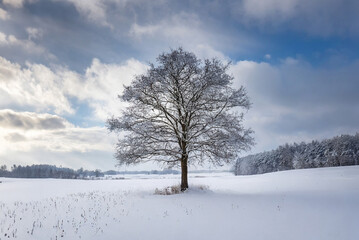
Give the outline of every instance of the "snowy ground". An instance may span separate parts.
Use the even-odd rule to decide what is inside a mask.
[[[260,175],[235,177],[228,174],[193,174],[189,180],[191,184],[210,186],[208,191],[192,190],[184,194],[166,196],[153,194],[155,189],[179,183],[179,175],[155,177],[133,177],[120,180],[66,180],[44,179],[0,179],[0,239],[95,239],[210,239],[287,240],[291,239],[306,240],[359,240],[359,166],[347,167],[287,171]]]

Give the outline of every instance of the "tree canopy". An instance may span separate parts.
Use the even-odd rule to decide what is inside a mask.
[[[116,156],[119,164],[133,164],[151,160],[164,163],[172,166],[181,165],[182,175],[181,190],[188,188],[187,174],[188,164],[209,162],[215,165],[220,165],[233,161],[241,150],[246,150],[254,143],[251,136],[252,131],[243,127],[243,112],[238,112],[239,108],[246,111],[251,106],[244,87],[237,89],[232,88],[233,77],[227,73],[230,64],[224,64],[218,59],[206,59],[202,61],[196,57],[193,53],[187,52],[180,48],[158,56],[156,65],[151,64],[146,73],[135,77],[131,84],[125,87],[123,94],[119,96],[121,100],[127,102],[128,106],[122,113],[120,117],[114,117],[108,120],[108,128],[112,131],[122,131],[126,133],[124,137],[120,138],[116,148]]]

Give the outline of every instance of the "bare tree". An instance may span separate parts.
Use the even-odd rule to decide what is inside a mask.
[[[125,136],[118,141],[116,155],[120,165],[125,164],[134,164],[145,161],[153,161],[162,162],[171,166],[181,165],[182,176],[181,181],[181,191],[188,189],[188,164],[210,162],[217,166],[234,161],[239,151],[247,149],[252,145],[251,129],[246,129],[242,126],[243,114],[236,111],[238,108],[249,109],[250,104],[244,88],[235,89],[231,88],[233,77],[226,73],[230,64],[225,65],[217,59],[200,61],[193,53],[187,52],[180,48],[160,55],[157,59],[157,65],[151,64],[146,74],[135,77],[131,85],[126,87],[120,98],[129,104],[118,119],[114,117],[108,120],[108,128],[112,131],[125,131]]]

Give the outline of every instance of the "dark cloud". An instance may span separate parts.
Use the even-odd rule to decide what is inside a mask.
[[[39,0],[31,3],[27,3],[21,8],[7,8],[11,17],[6,23],[0,25],[0,30],[8,35],[12,34],[19,39],[25,40],[30,37],[26,29],[31,28],[39,29],[42,33],[42,39],[32,39],[34,43],[39,45],[57,58],[50,59],[51,63],[67,65],[71,69],[81,72],[90,64],[93,58],[98,58],[105,63],[116,62],[121,62],[130,58],[135,58],[140,60],[149,61],[155,58],[159,52],[167,51],[170,47],[174,48],[180,45],[195,51],[199,45],[219,51],[238,52],[238,47],[243,52],[256,42],[254,38],[250,39],[243,33],[239,33],[236,28],[226,29],[227,23],[223,22],[225,14],[219,18],[214,18],[202,8],[209,8],[213,13],[214,6],[203,3],[198,4],[189,2],[145,1],[141,0],[131,1],[110,1],[90,0],[85,2],[81,1],[57,1]],[[50,61],[39,54],[33,54],[14,47],[0,47],[2,56],[10,60],[23,64],[27,61],[40,63],[48,65]],[[136,25],[147,28],[155,27],[160,30],[153,35],[145,35],[140,39],[132,35],[131,30]]]
[[[30,130],[44,130],[59,129],[66,128],[68,122],[64,119],[55,115],[45,114],[39,114],[27,112],[17,112],[10,110],[0,110],[0,127],[12,129],[13,128],[17,129]]]
[[[17,47],[0,47],[1,55],[10,60],[23,64],[28,61],[49,65],[49,62],[68,66],[71,69],[81,72],[90,64],[93,58],[97,58],[106,63],[120,62],[132,57],[144,61],[150,61],[156,57],[158,53],[180,45],[192,51],[199,49],[199,54],[205,47],[207,52],[219,52],[236,60],[245,58],[256,59],[267,54],[269,50],[275,50],[272,56],[281,55],[280,51],[287,47],[286,53],[297,54],[288,42],[280,49],[275,49],[277,39],[269,39],[268,32],[275,35],[286,34],[278,37],[282,41],[288,38],[287,34],[294,32],[305,33],[312,36],[341,37],[344,46],[348,46],[348,38],[359,35],[359,2],[354,0],[321,0],[317,1],[303,0],[270,0],[266,1],[254,0],[250,1],[244,0],[205,1],[201,0],[170,1],[164,0],[154,1],[136,0],[132,1],[108,0],[93,0],[83,1],[69,0],[65,1],[53,0],[39,0],[35,1],[25,1],[22,8],[14,8],[0,4],[8,13],[10,18],[0,25],[0,30],[8,35],[13,35],[18,39],[24,41],[30,37],[35,46],[40,46],[44,49],[38,49],[37,54]],[[148,29],[160,29],[152,34],[144,34],[142,38],[134,37],[132,33],[134,25]],[[32,39],[27,30],[29,28],[38,29],[42,34],[42,39]],[[295,46],[306,46],[306,39],[296,40]],[[327,42],[316,42],[324,46],[319,55],[329,47]],[[45,57],[41,51],[45,52],[50,56]],[[182,20],[177,16],[183,16]]]

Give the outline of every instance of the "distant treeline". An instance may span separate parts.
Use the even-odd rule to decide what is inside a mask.
[[[68,168],[58,167],[51,165],[35,165],[27,166],[13,165],[9,171],[5,165],[0,167],[0,177],[24,178],[51,178],[74,179],[82,179],[94,177],[101,177],[105,175],[99,170],[91,171],[82,169],[75,170]]]
[[[100,170],[89,171],[82,168],[77,170],[69,169],[71,168],[58,167],[51,165],[35,165],[27,166],[13,165],[9,171],[6,165],[2,165],[0,168],[0,177],[19,178],[51,178],[74,179],[85,179],[89,178],[102,177],[105,175],[131,174],[179,174],[179,171],[170,169],[166,169],[161,171],[157,170],[145,171],[117,171],[111,170],[103,172]]]
[[[310,143],[295,143],[290,145],[288,144],[281,146],[274,150],[244,157],[238,159],[235,165],[234,170],[236,175],[244,175],[257,174],[294,169],[312,168],[337,166],[358,165],[359,163],[359,134],[358,132],[355,136],[347,135],[343,135],[321,141],[313,141]]]

